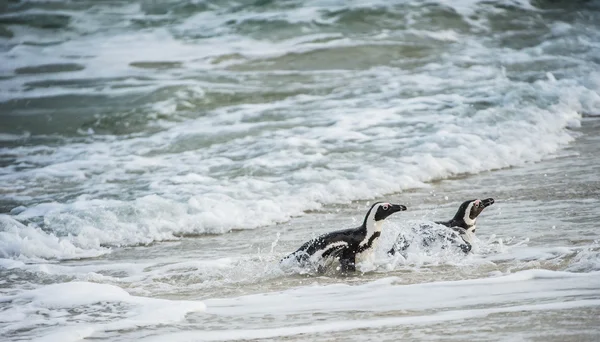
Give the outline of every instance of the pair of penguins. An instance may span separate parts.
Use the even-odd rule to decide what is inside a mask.
[[[327,260],[340,260],[340,269],[343,273],[356,271],[356,263],[374,250],[374,246],[381,233],[382,224],[385,219],[394,213],[407,210],[407,206],[382,202],[374,203],[367,213],[361,226],[354,228],[336,231],[324,234],[309,241],[302,245],[298,250],[282,259],[282,262],[289,260],[296,260],[301,266],[318,265],[319,272],[323,272],[323,262]],[[482,200],[476,199],[463,202],[453,218],[448,221],[437,221],[436,224],[444,226],[449,229],[443,233],[432,230],[433,226],[423,225],[413,229],[422,238],[421,245],[428,246],[438,239],[444,239],[456,245],[465,253],[469,253],[471,249],[472,238],[476,229],[476,219],[483,210],[494,203],[494,199],[489,198]],[[413,240],[401,235],[388,254],[393,255],[398,252],[404,252],[410,245]]]

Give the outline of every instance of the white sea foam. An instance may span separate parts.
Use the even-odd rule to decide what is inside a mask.
[[[67,258],[90,257],[97,256],[108,252],[108,250],[101,247],[97,243],[96,248],[84,248],[76,246],[73,242],[50,233],[45,232],[37,227],[24,225],[6,215],[0,215],[0,258],[8,258],[18,256],[23,256],[33,258],[44,258],[48,259],[57,258]]]
[[[10,142],[23,140],[29,137],[30,135],[27,131],[26,133],[20,134],[16,134],[0,133],[0,142]]]
[[[591,247],[585,248],[578,251],[575,255],[573,259],[570,263],[566,270],[573,272],[585,272],[600,271],[600,252],[599,247],[597,242]]]
[[[188,313],[205,310],[205,304],[199,301],[175,301],[131,296],[123,289],[112,285],[83,282],[70,282],[49,285],[33,290],[25,291],[19,294],[1,297],[0,302],[5,303],[12,303],[10,307],[0,313],[0,321],[5,322],[0,329],[3,336],[10,337],[18,330],[26,329],[28,337],[34,340],[45,341],[55,341],[76,340],[88,337],[95,333],[178,322],[183,320]],[[77,314],[69,315],[69,310],[76,310]]]
[[[596,272],[583,274],[542,270],[529,270],[496,277],[456,281],[442,281],[418,284],[403,285],[401,279],[392,278],[390,282],[381,280],[357,286],[352,286],[345,284],[321,285],[317,284],[269,294],[250,295],[231,299],[210,299],[206,301],[208,313],[236,316],[253,315],[260,315],[268,312],[282,314],[296,314],[304,312],[345,312],[354,310],[373,311],[416,310],[470,308],[479,305],[515,304],[525,299],[537,300],[548,299],[565,299],[569,296],[584,296],[588,294],[598,294],[597,280],[600,275]],[[403,300],[389,300],[392,298],[400,298]]]
[[[594,308],[600,306],[600,301],[594,298],[598,293],[598,273],[581,274],[562,272],[531,270],[503,276],[483,279],[403,285],[400,278],[386,278],[356,286],[343,284],[325,285],[315,284],[274,293],[244,296],[235,298],[207,300],[207,313],[218,316],[224,316],[234,322],[238,316],[248,320],[267,315],[293,317],[304,313],[317,314],[326,322],[307,325],[290,325],[274,328],[213,330],[197,327],[188,332],[169,333],[168,338],[178,341],[223,340],[273,338],[303,334],[332,333],[338,331],[375,328],[403,325],[420,326],[447,321],[486,317],[492,314],[576,309],[581,308]],[[385,313],[386,318],[352,319],[339,320],[339,315],[355,311]],[[148,341],[163,341],[168,335],[149,336]]]
[[[397,317],[361,320],[349,320],[317,324],[269,329],[218,330],[214,331],[204,330],[189,332],[181,332],[149,337],[142,341],[163,341],[168,338],[173,341],[181,342],[188,341],[221,341],[245,339],[258,339],[279,338],[305,334],[318,334],[374,328],[395,327],[405,325],[415,326],[430,325],[437,323],[449,321],[460,321],[485,317],[490,315],[520,312],[531,312],[551,310],[563,310],[596,307],[600,304],[600,300],[578,300],[560,303],[517,305],[506,307],[486,309],[476,309],[465,311],[449,311],[437,314],[422,316]]]

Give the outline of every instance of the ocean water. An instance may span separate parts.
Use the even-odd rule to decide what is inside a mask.
[[[311,0],[202,1],[198,0],[0,0],[0,336],[7,341],[76,341],[91,339],[114,341],[353,340],[598,341],[600,335],[600,1],[495,0],[369,1]],[[351,275],[319,274],[279,266],[279,259],[319,233],[358,225],[370,204],[379,199],[404,204],[409,209],[386,220],[378,250]],[[466,256],[445,249],[411,250],[406,257],[385,255],[398,234],[421,222],[449,219],[463,200],[492,197],[497,201],[480,215],[473,253]]]

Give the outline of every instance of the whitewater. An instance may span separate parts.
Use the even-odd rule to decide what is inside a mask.
[[[600,161],[598,154],[600,123],[600,7],[597,1],[556,2],[539,0],[383,1],[230,1],[170,0],[102,1],[26,0],[0,3],[0,334],[5,340],[72,341],[99,339],[112,341],[321,340],[598,340],[600,307]],[[406,205],[409,210],[387,219],[374,258],[358,265],[359,273],[347,276],[282,268],[277,261],[309,239],[327,231],[357,226],[371,203],[382,200]],[[463,200],[492,197],[497,201],[480,216],[473,253],[466,256],[444,249],[410,251],[406,256],[386,255],[398,235],[421,223],[449,219]]]

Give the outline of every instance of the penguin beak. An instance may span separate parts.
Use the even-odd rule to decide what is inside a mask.
[[[392,212],[406,211],[407,209],[407,207],[403,205],[393,204],[391,206]]]
[[[481,201],[481,202],[484,208],[490,206],[495,202],[493,198],[488,198]]]

